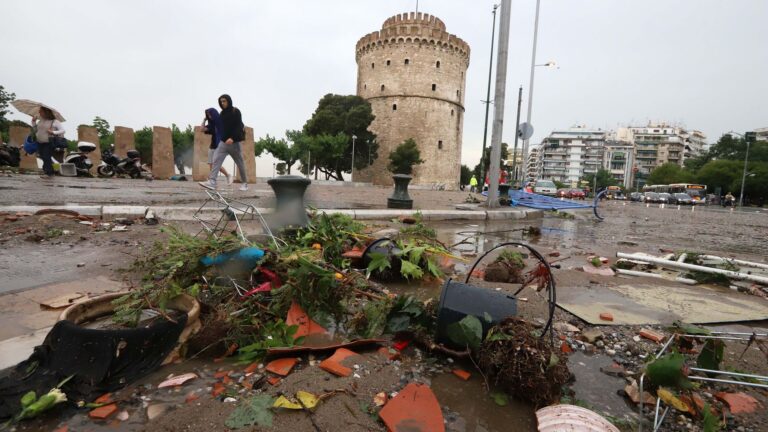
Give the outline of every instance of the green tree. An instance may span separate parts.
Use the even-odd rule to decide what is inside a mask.
[[[652,185],[661,185],[677,183],[686,183],[694,180],[693,175],[689,172],[685,170],[675,163],[669,162],[654,169],[649,175],[647,179],[647,184]]]
[[[723,194],[729,192],[738,193],[731,189],[737,179],[740,181],[743,167],[743,162],[732,160],[713,160],[704,165],[698,172],[696,177],[698,183],[705,184],[710,192],[715,192],[719,187]]]
[[[424,160],[420,159],[420,151],[416,143],[413,139],[408,139],[400,144],[395,150],[390,153],[389,158],[388,170],[395,174],[412,174],[413,167],[424,162]]]
[[[329,178],[343,181],[343,173],[350,172],[352,160],[352,136],[356,136],[354,145],[355,159],[355,169],[364,169],[378,157],[377,150],[376,136],[367,129],[375,118],[369,103],[359,96],[327,94],[319,102],[317,108],[311,117],[305,124],[303,130],[304,134],[312,139],[305,142],[300,142],[299,145],[322,146],[311,153],[315,159],[314,153],[318,152],[317,164],[311,163]],[[341,152],[338,148],[341,134],[346,137],[346,144]],[[326,136],[320,140],[319,136]]]
[[[114,143],[114,137],[112,132],[108,121],[98,116],[96,116],[93,121],[91,126],[97,129],[99,137],[99,142],[101,150],[105,150],[109,148],[110,144]]]
[[[598,190],[605,188],[609,186],[613,186],[618,185],[618,182],[607,169],[600,168],[597,173],[597,182],[596,186]],[[595,174],[586,174],[582,179],[583,181],[587,181],[591,189],[595,184]]]
[[[485,176],[489,171],[490,165],[490,158],[491,148],[487,147],[483,153],[483,157],[481,161],[484,165],[482,172]],[[504,166],[503,165],[503,161],[509,159],[509,152],[507,143],[501,143],[500,162],[500,167]],[[478,163],[473,170],[473,174],[477,176],[479,182],[481,183],[485,180],[481,178],[481,163]]]
[[[468,185],[473,174],[471,169],[467,166],[462,164],[461,166],[460,177],[460,184],[463,185]]]
[[[712,145],[707,155],[707,161],[724,159],[731,160],[744,160],[746,154],[747,144],[745,140],[727,133],[721,137],[716,143]],[[764,141],[750,143],[749,150],[749,161],[768,162],[768,142]]]
[[[287,139],[278,139],[269,135],[259,139],[255,143],[255,153],[257,157],[265,151],[271,154],[271,155],[285,164],[285,171],[289,176],[291,173],[291,168],[295,162],[299,160],[300,151],[302,146],[296,141],[303,141],[304,137],[301,131],[293,130],[287,130],[286,135]]]
[[[153,131],[151,127],[145,127],[134,132],[134,137],[135,149],[139,151],[142,162],[151,165],[152,161],[152,153]]]
[[[172,124],[171,130],[172,134],[173,152],[175,161],[180,158],[182,163],[186,166],[192,166],[193,162],[194,148],[194,132],[193,128],[190,124],[182,131],[176,124]]]
[[[323,173],[326,180],[332,178],[336,178],[336,162],[343,157],[348,148],[349,138],[346,134],[340,132],[336,135],[324,134],[313,136],[304,135],[296,141],[299,159],[302,165],[302,172],[308,174],[314,168]]]
[[[11,122],[7,119],[7,116],[10,112],[8,108],[11,101],[15,100],[15,93],[7,92],[4,87],[0,85],[0,132],[2,135],[2,142],[9,142],[9,137],[8,133]]]

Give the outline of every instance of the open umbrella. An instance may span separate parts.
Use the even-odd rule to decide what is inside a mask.
[[[29,115],[33,117],[38,117],[40,107],[44,107],[51,110],[57,120],[61,122],[65,121],[64,117],[55,109],[47,105],[37,102],[30,100],[22,99],[18,99],[11,102],[11,103],[16,109],[22,113]]]

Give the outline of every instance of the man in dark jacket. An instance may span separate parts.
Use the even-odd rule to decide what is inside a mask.
[[[214,190],[217,188],[216,181],[223,163],[227,156],[231,156],[237,166],[241,181],[241,185],[239,190],[244,191],[248,190],[246,170],[241,147],[244,136],[244,126],[242,119],[241,112],[232,105],[232,100],[229,95],[225,94],[219,97],[219,105],[221,109],[220,120],[222,128],[221,135],[221,141],[215,151],[213,158],[213,164],[208,181],[198,183],[203,187]]]

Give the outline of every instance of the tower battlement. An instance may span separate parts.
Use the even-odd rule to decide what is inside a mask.
[[[408,44],[427,45],[451,51],[469,60],[470,50],[469,45],[462,39],[446,31],[446,27],[442,20],[431,15],[411,12],[396,15],[385,20],[381,30],[370,33],[359,39],[356,45],[356,58],[358,59],[364,52],[392,44]]]

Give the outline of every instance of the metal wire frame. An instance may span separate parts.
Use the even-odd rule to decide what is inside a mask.
[[[693,367],[689,369],[694,372],[713,373],[721,375],[750,378],[763,382],[765,384],[706,377],[697,375],[687,377],[691,380],[713,382],[768,389],[768,376],[749,374],[720,370],[712,370]],[[655,355],[654,358],[657,359],[664,354],[673,341],[682,336],[692,338],[749,341],[751,337],[768,337],[768,334],[764,333],[726,332],[712,332],[708,335],[678,334],[670,338]],[[643,399],[645,372],[640,376],[639,389],[640,397],[638,431],[642,432],[643,428],[644,410],[644,401]],[[664,412],[659,416],[661,399],[657,397],[654,419],[653,431],[656,432],[663,422],[669,410],[669,406],[665,407]],[[741,336],[750,336],[745,338]]]
[[[468,284],[474,270],[481,261],[488,255],[495,250],[503,247],[512,246],[520,248],[526,248],[537,258],[539,262],[545,266],[548,274],[547,288],[548,296],[548,310],[549,316],[546,324],[542,332],[542,339],[549,329],[551,346],[554,346],[554,332],[552,324],[556,305],[556,285],[554,277],[551,270],[551,266],[547,260],[542,254],[532,247],[524,243],[514,242],[506,242],[495,246],[487,251],[477,259],[467,273],[465,284]],[[513,295],[515,298],[527,285],[523,285]]]
[[[201,224],[202,228],[197,237],[203,233],[218,238],[227,231],[230,223],[234,223],[237,234],[242,241],[247,241],[241,222],[248,220],[258,220],[261,224],[264,231],[271,239],[277,249],[281,248],[280,247],[277,240],[269,227],[260,211],[252,205],[242,201],[226,198],[216,191],[208,190],[204,190],[208,197],[194,214],[193,218]],[[215,207],[221,212],[221,216],[214,222],[204,219],[203,210],[210,206]]]

